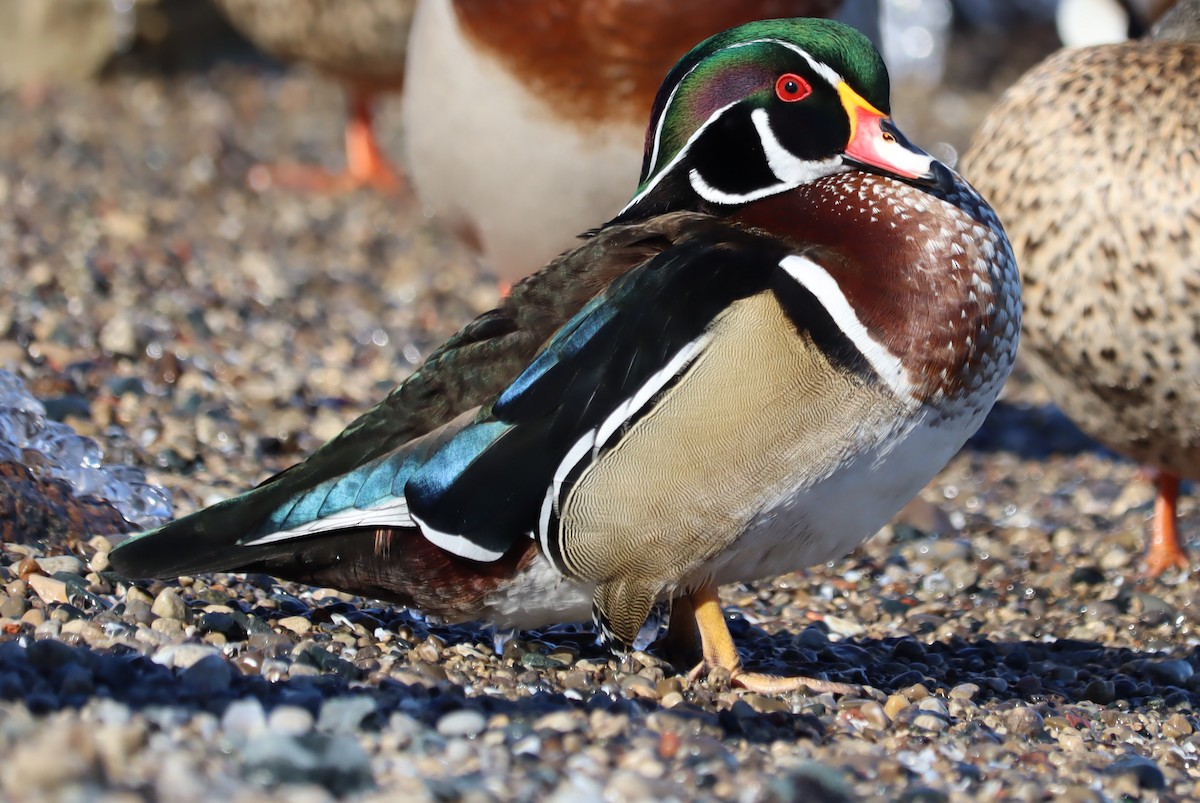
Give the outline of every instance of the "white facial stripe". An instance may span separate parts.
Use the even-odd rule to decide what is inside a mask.
[[[828,82],[834,89],[844,80],[842,76],[827,65],[814,59],[808,52],[790,42],[776,39],[765,39],[759,41],[773,43],[789,49],[803,57],[814,71]]]
[[[679,80],[676,84],[663,107],[662,112],[656,125],[651,154],[651,161],[648,167],[647,174],[653,176],[660,150],[662,130],[667,117],[667,113],[674,101],[676,95],[687,79],[703,62],[702,60],[691,67]],[[748,42],[732,45],[717,52],[722,52],[743,47],[757,42]],[[721,114],[729,106],[725,106],[710,116],[710,120]],[[687,150],[687,146],[695,139],[694,135],[681,150],[681,153]]]
[[[620,214],[622,214],[637,203],[655,188],[660,181],[685,157],[693,143],[701,136],[703,132],[726,112],[740,101],[736,101],[718,110],[705,121],[692,135],[667,166],[660,171],[646,187],[643,191],[634,196],[628,204],[622,210]],[[656,153],[658,147],[656,142]]]
[[[364,509],[350,508],[296,527],[271,533],[239,544],[246,547],[264,545],[331,531],[377,526],[398,527],[415,527],[416,523],[409,513],[405,498],[393,497],[378,505]]]
[[[780,266],[800,284],[810,291],[829,314],[840,331],[847,336],[858,350],[867,360],[875,372],[897,397],[906,400],[912,397],[914,389],[907,370],[899,358],[873,337],[862,323],[835,280],[824,268],[807,257],[792,254],[781,261]]]
[[[842,156],[835,156],[825,160],[815,161],[802,160],[790,152],[779,142],[770,125],[768,112],[764,109],[755,109],[751,114],[751,118],[758,133],[771,170],[780,181],[791,186],[796,186],[836,172],[842,164]]]
[[[436,546],[459,557],[482,562],[494,562],[503,556],[504,552],[488,549],[473,542],[464,536],[456,534],[442,532],[430,527],[415,516],[411,516],[413,520],[419,527],[423,536]]]
[[[692,187],[701,197],[713,203],[730,205],[747,203],[765,197],[792,189],[795,185],[783,183],[766,186],[741,195],[731,193],[727,193],[708,184],[696,169],[692,169],[689,174],[689,180]]]

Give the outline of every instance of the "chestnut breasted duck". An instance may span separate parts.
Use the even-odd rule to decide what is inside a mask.
[[[662,77],[697,41],[733,26],[758,19],[799,16],[828,16],[843,6],[842,0],[712,0],[692,4],[633,0],[421,0],[414,21],[403,107],[405,164],[416,195],[427,210],[481,254],[486,265],[505,285],[517,281],[576,243],[577,234],[620,211],[637,177],[645,142],[645,123]]]
[[[295,165],[256,166],[250,176],[252,186],[275,184],[338,191],[367,185],[392,192],[406,187],[402,176],[391,164],[377,142],[372,125],[372,105],[377,94],[399,92],[404,81],[410,27],[417,0],[215,0],[233,25],[264,51],[283,60],[307,62],[342,83],[347,96],[348,116],[345,137],[347,166],[345,174],[330,174],[318,168]]]
[[[698,635],[706,667],[724,667],[740,686],[770,693],[803,687],[845,689],[837,683],[743,673],[718,601],[718,585],[769,577],[841,556],[879,529],[938,472],[983,420],[1013,364],[1020,322],[1019,279],[1002,227],[983,199],[954,172],[906,141],[890,119],[888,73],[870,41],[845,24],[819,19],[786,19],[743,25],[701,42],[668,74],[654,104],[640,184],[626,208],[581,245],[514,287],[509,297],[450,339],[388,397],[302,463],[240,496],[123,543],[110,555],[113,568],[128,576],[171,576],[217,570],[254,570],[397,602],[452,620],[481,619],[516,628],[593,618],[611,646],[630,646],[657,601],[672,601],[672,632]]]
[[[1200,0],[1182,0],[1153,30],[1148,40],[1061,51],[1034,68],[1008,91],[979,130],[963,168],[994,203],[1006,225],[1023,271],[1027,307],[1024,319],[1025,355],[1054,400],[1084,431],[1112,449],[1158,470],[1158,494],[1147,565],[1149,575],[1188,565],[1175,528],[1179,477],[1200,478],[1200,107],[1195,94],[1200,84]]]

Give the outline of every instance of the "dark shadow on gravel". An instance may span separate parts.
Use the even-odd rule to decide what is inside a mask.
[[[1125,460],[1121,456],[1107,449],[1084,433],[1056,406],[1051,404],[1037,405],[1002,401],[995,404],[982,426],[968,441],[965,448],[977,452],[1008,452],[1025,459],[1043,459],[1052,455],[1073,455],[1092,452],[1105,455],[1114,460]]]
[[[213,654],[182,670],[167,668],[126,646],[102,652],[53,640],[21,639],[0,643],[0,699],[19,700],[37,714],[83,705],[95,698],[109,698],[128,707],[167,716],[173,712],[207,712],[220,717],[234,701],[254,696],[268,710],[281,705],[299,706],[320,719],[324,703],[335,698],[368,696],[375,704],[360,710],[350,727],[378,727],[394,712],[401,712],[433,728],[446,713],[465,708],[485,714],[505,713],[515,722],[527,722],[558,710],[605,710],[639,719],[658,711],[718,726],[725,734],[762,742],[783,738],[821,738],[821,726],[815,717],[778,712],[760,713],[749,708],[716,713],[688,704],[667,710],[644,698],[630,699],[614,685],[585,685],[570,697],[555,690],[536,666],[549,638],[498,660],[530,679],[524,688],[535,693],[514,701],[444,681],[431,687],[403,684],[389,678],[365,683],[365,671],[315,646],[325,659],[305,654],[293,660],[319,666],[323,673],[272,682],[259,675],[243,675],[224,658]],[[797,633],[768,633],[736,617],[729,623],[750,670],[827,677],[831,680],[868,685],[890,694],[922,683],[932,692],[971,683],[979,687],[972,700],[1114,704],[1123,707],[1200,707],[1200,651],[1185,648],[1168,654],[1107,647],[1098,643],[1061,639],[1049,642],[951,639],[927,644],[912,637],[829,641],[818,624]],[[449,648],[458,643],[478,644],[483,637],[469,628],[457,627],[449,632],[437,629]],[[579,631],[571,646],[582,648],[580,658],[604,659],[601,648],[585,643],[586,631]]]
[[[763,672],[829,676],[831,680],[869,685],[889,694],[923,683],[931,692],[971,683],[980,688],[972,700],[1078,703],[1089,701],[1102,706],[1116,704],[1126,707],[1173,707],[1184,704],[1195,708],[1200,702],[1200,650],[1183,648],[1166,653],[1144,652],[1072,639],[1003,641],[953,639],[927,644],[911,636],[882,639],[846,639],[835,642],[826,641],[819,625],[796,634],[784,632],[769,634],[737,618],[729,623],[750,668]]]

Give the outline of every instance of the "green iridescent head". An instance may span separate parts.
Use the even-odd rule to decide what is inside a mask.
[[[866,37],[849,26],[827,19],[783,19],[754,22],[719,33],[693,48],[668,74],[657,95],[648,131],[639,189],[621,217],[685,208],[707,209],[741,204],[784,191],[832,173],[861,167],[914,180],[932,180],[935,160],[906,141],[890,120],[890,82],[882,57]]]

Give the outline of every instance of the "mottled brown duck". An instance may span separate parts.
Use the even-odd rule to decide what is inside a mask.
[[[964,162],[964,171],[1000,213],[1021,266],[1024,283],[1024,356],[1057,403],[1091,436],[1113,449],[1157,470],[1157,499],[1146,571],[1152,576],[1188,564],[1175,527],[1180,478],[1200,478],[1200,98],[1200,0],[1183,0],[1141,41],[1060,51],[1026,74],[989,114]]]

